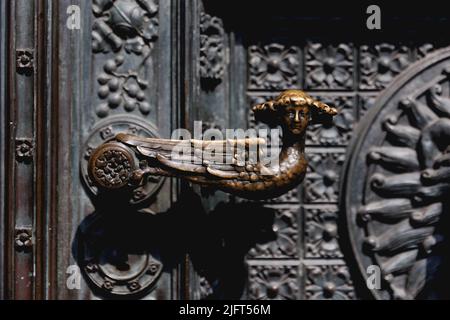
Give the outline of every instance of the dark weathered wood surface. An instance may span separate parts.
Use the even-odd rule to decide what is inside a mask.
[[[400,77],[413,63],[431,56],[436,49],[448,46],[449,18],[437,9],[428,16],[423,7],[412,12],[387,10],[381,31],[371,32],[365,28],[365,7],[357,5],[351,10],[339,3],[325,6],[321,3],[304,4],[304,10],[298,11],[282,2],[248,7],[227,1],[193,0],[115,1],[127,16],[135,8],[146,17],[147,34],[138,34],[130,28],[121,29],[119,38],[104,40],[120,19],[116,14],[108,21],[111,6],[93,6],[108,2],[73,0],[18,0],[0,2],[1,43],[0,48],[0,169],[1,217],[0,298],[98,299],[113,294],[129,294],[146,299],[215,298],[283,299],[349,299],[374,297],[366,288],[355,256],[364,254],[351,248],[346,231],[359,230],[356,226],[341,224],[343,216],[350,214],[338,201],[345,191],[340,184],[346,174],[350,185],[359,185],[343,170],[351,137],[360,135],[361,123],[384,88],[396,88]],[[184,127],[192,131],[195,119],[203,121],[205,129],[247,128],[258,126],[247,107],[272,98],[281,91],[292,88],[305,90],[315,98],[338,107],[339,114],[331,124],[312,127],[306,139],[309,168],[303,185],[275,200],[250,202],[205,188],[201,189],[170,179],[154,181],[151,187],[135,194],[131,209],[113,197],[101,198],[83,174],[89,150],[119,131],[169,138],[173,128]],[[81,10],[81,30],[67,30],[68,5],[78,5]],[[83,271],[80,289],[68,289],[69,267],[79,265]],[[135,272],[139,281],[127,279],[119,284],[106,282],[105,273],[117,278]],[[103,257],[117,266],[98,273],[98,257]],[[28,57],[33,52],[33,67],[16,63],[16,55]],[[416,163],[399,160],[392,165],[397,171]],[[420,74],[411,75],[411,87],[420,86],[423,80]],[[137,84],[127,71],[138,71],[145,85]],[[386,132],[378,132],[374,140],[381,141]],[[431,76],[439,76],[440,70],[429,69]],[[373,129],[379,125],[375,122],[364,125]],[[363,261],[380,261],[380,255]],[[416,280],[409,288],[420,288]],[[429,292],[436,289],[430,281]],[[442,95],[449,96],[445,86]],[[369,150],[359,151],[364,157]],[[125,103],[125,98],[137,103]],[[398,294],[402,298],[415,296]],[[383,293],[382,298],[394,297]]]

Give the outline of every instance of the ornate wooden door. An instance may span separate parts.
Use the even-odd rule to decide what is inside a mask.
[[[0,298],[23,299],[94,299],[119,298],[164,299],[334,299],[446,297],[446,293],[434,285],[447,261],[441,243],[446,243],[440,216],[448,204],[442,200],[448,192],[448,179],[428,188],[432,208],[407,202],[423,190],[418,177],[427,167],[413,150],[424,130],[417,118],[406,128],[407,115],[400,114],[398,100],[408,98],[431,107],[424,119],[448,118],[448,51],[434,51],[447,45],[448,18],[426,20],[426,16],[387,15],[381,32],[365,29],[365,7],[359,6],[350,11],[337,5],[304,4],[302,11],[292,10],[288,3],[263,4],[252,8],[230,5],[229,1],[183,0],[17,0],[0,2],[0,56],[0,170],[5,178],[0,185],[2,197],[1,214]],[[191,186],[174,179],[151,179],[125,202],[116,193],[101,194],[90,180],[86,169],[91,151],[120,131],[144,136],[169,138],[175,128],[194,130],[194,120],[202,121],[202,130],[259,127],[249,108],[290,88],[300,88],[340,110],[333,123],[311,128],[307,138],[309,170],[303,185],[277,199],[250,202],[213,190]],[[371,292],[365,284],[365,270],[370,264],[379,265],[384,278],[381,290]],[[378,217],[397,211],[394,224]],[[397,142],[390,143],[387,133],[401,133],[403,127],[409,135],[396,134]],[[400,193],[401,198],[387,199],[389,191]],[[375,219],[362,225],[356,216]],[[120,173],[112,171],[103,174],[120,178]],[[437,148],[441,154],[446,150],[440,141]],[[374,164],[365,163],[368,152]]]
[[[164,222],[153,214],[168,211],[178,192],[174,181],[154,180],[134,193],[126,207],[115,206],[114,196],[103,200],[87,176],[86,160],[93,147],[120,131],[137,133],[144,136],[170,136],[172,128],[180,125],[180,104],[178,54],[175,40],[180,30],[176,17],[182,5],[168,1],[33,1],[25,0],[2,3],[2,20],[10,37],[2,65],[7,66],[8,82],[6,133],[7,169],[5,224],[5,261],[3,265],[6,298],[90,299],[95,297],[138,296],[153,299],[177,299],[183,296],[183,260],[179,253],[169,254],[168,262],[162,264],[163,254],[153,240]]]

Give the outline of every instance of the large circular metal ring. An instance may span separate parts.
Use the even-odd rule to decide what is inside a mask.
[[[374,296],[379,299],[416,299],[436,295],[436,292],[429,292],[433,286],[427,282],[434,278],[439,279],[439,268],[446,269],[441,265],[444,260],[443,239],[447,238],[443,231],[441,220],[449,206],[449,182],[444,179],[427,179],[439,167],[437,161],[446,157],[444,144],[450,145],[449,113],[444,112],[448,107],[450,99],[450,49],[443,49],[436,52],[405,70],[376,100],[373,107],[362,122],[349,149],[340,194],[340,203],[345,213],[349,240],[361,273],[367,282]],[[433,130],[439,130],[439,144],[429,138]]]

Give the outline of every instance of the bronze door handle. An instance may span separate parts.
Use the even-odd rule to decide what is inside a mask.
[[[301,90],[287,90],[279,95],[276,99],[254,106],[253,110],[256,120],[274,126],[280,126],[282,131],[280,151],[277,155],[268,157],[267,152],[268,144],[266,139],[259,137],[252,137],[222,140],[177,140],[139,137],[135,135],[120,133],[93,151],[88,163],[88,173],[90,178],[99,189],[106,190],[137,187],[145,182],[145,176],[166,176],[182,178],[197,184],[214,187],[223,191],[249,199],[261,199],[277,197],[298,185],[304,178],[307,167],[307,162],[304,154],[306,130],[311,121],[320,122],[337,114],[336,109],[313,99]]]

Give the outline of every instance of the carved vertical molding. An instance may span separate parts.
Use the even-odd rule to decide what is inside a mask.
[[[154,43],[158,37],[158,28],[159,24],[157,16],[158,6],[154,0],[143,1],[133,0],[94,0],[93,5],[94,20],[92,34],[92,49],[97,61],[102,61],[103,70],[96,74],[98,102],[95,108],[96,115],[100,118],[105,118],[111,114],[124,113],[132,113],[141,116],[148,116],[154,107],[149,100],[149,88],[150,84],[146,78],[145,68],[151,65]]]
[[[6,161],[5,157],[7,148],[6,145],[6,125],[7,121],[6,116],[7,109],[6,92],[6,87],[8,75],[7,74],[7,50],[8,44],[6,32],[7,23],[6,23],[9,12],[7,12],[7,2],[0,2],[0,38],[5,40],[0,42],[0,173],[4,178],[0,183],[0,197],[6,196],[6,192],[8,180],[6,173]],[[6,279],[5,274],[5,254],[0,254],[0,279]],[[5,226],[0,226],[0,244],[6,249],[6,243],[4,242],[5,236]],[[3,205],[0,208],[0,217],[1,221],[7,221],[6,218],[7,213],[5,210],[7,206]],[[5,299],[4,293],[5,291],[5,281],[0,281],[0,301]]]
[[[127,132],[150,137],[159,137],[156,125],[167,112],[154,112],[165,94],[170,95],[170,92],[160,92],[161,88],[165,88],[166,83],[160,82],[160,72],[168,71],[161,65],[157,65],[161,60],[160,46],[156,46],[160,31],[160,17],[166,18],[166,12],[160,12],[160,6],[167,10],[167,4],[154,0],[93,0],[91,9],[93,14],[91,38],[92,62],[92,77],[93,95],[89,97],[93,107],[93,116],[89,120],[92,125],[86,128],[87,123],[82,123],[85,128],[81,164],[82,178],[86,192],[95,197],[98,193],[89,178],[86,169],[90,153],[98,146],[120,132]],[[109,233],[107,213],[96,207],[96,211],[101,217],[92,227],[83,229],[76,241],[80,242],[77,261],[91,289],[103,297],[120,296],[143,296],[148,295],[161,275],[163,268],[160,258],[154,258],[148,250],[137,253],[132,251],[140,244],[132,244],[129,248],[122,248],[108,237],[103,244],[89,242],[90,238]],[[163,179],[156,178],[135,189],[129,202],[124,210],[131,215],[138,210],[151,212],[150,206],[159,204],[158,200],[147,201],[151,195],[159,190],[163,183]],[[103,251],[114,250],[124,261],[111,260],[101,262]],[[123,227],[117,235],[118,238],[131,231]],[[168,126],[169,122],[162,122],[160,126]],[[121,270],[125,266],[129,266],[127,270]]]
[[[159,36],[159,3],[155,0],[94,0],[92,4],[93,20],[91,37],[93,58],[94,96],[90,98],[93,102],[95,115],[95,126],[90,128],[91,134],[86,138],[84,149],[85,154],[97,146],[100,140],[105,141],[123,130],[130,132],[140,132],[147,136],[158,137],[156,126],[153,124],[158,121],[156,113],[152,112],[155,108],[158,100],[156,93],[160,84],[156,83],[158,69],[155,65],[154,59],[156,51],[155,44]],[[135,202],[145,200],[148,192],[143,189],[136,192]],[[88,192],[93,193],[92,186],[87,179]],[[87,158],[82,160],[82,168],[86,166]],[[84,171],[83,177],[87,176]]]
[[[202,85],[207,86],[205,84],[216,85],[222,81],[225,71],[226,64],[225,45],[224,43],[225,39],[225,33],[223,23],[220,18],[202,12],[200,15],[200,46],[199,69]]]
[[[39,25],[34,18],[39,14],[39,8],[38,1],[17,0],[10,3],[9,22],[10,34],[8,39],[9,55],[9,80],[7,84],[8,96],[10,100],[7,105],[9,118],[2,125],[7,123],[9,142],[7,155],[9,156],[7,172],[6,171],[7,195],[6,208],[7,212],[6,223],[7,242],[4,246],[5,250],[7,277],[6,287],[9,294],[8,299],[33,299],[41,296],[39,280],[42,272],[39,262],[38,248],[33,246],[34,237],[39,235],[39,214],[41,214],[39,203],[40,182],[36,181],[40,173],[39,165],[36,160],[37,138],[39,136],[40,104],[38,77],[36,71],[38,62],[34,54],[39,48],[39,43],[34,36],[40,32]]]

